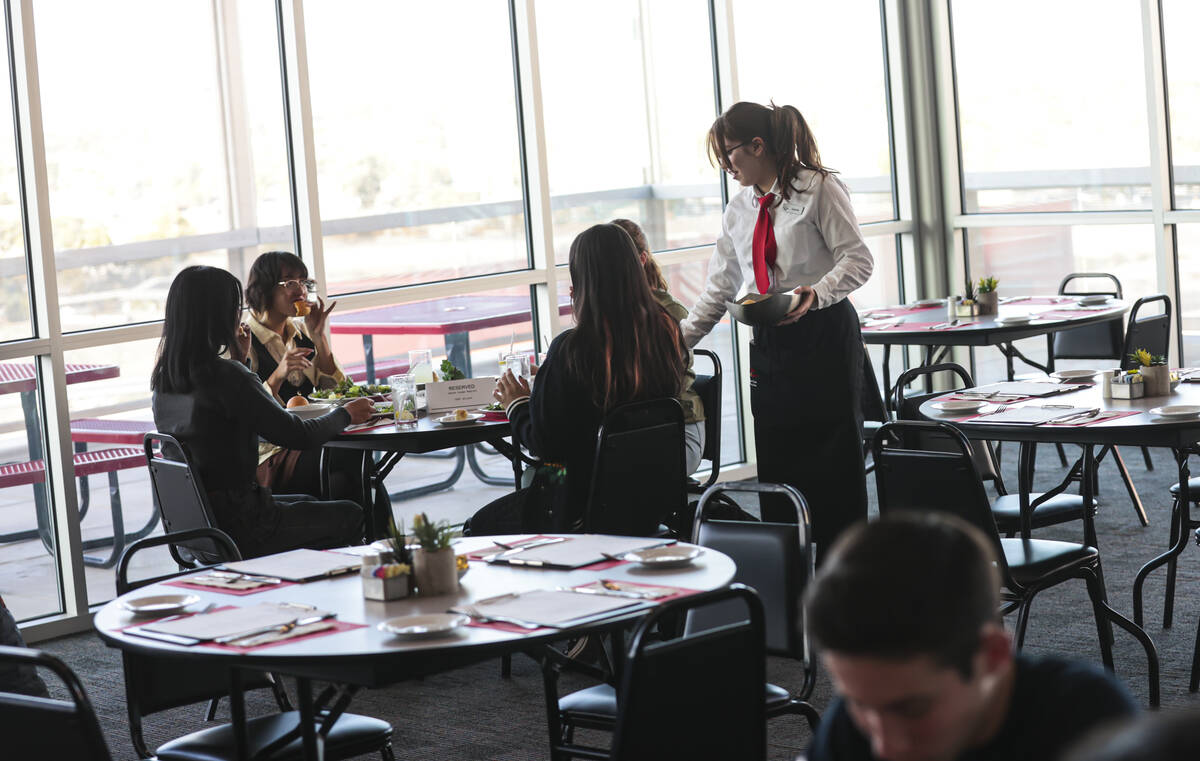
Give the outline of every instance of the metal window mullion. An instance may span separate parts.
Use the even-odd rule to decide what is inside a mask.
[[[512,0],[511,11],[520,99],[520,118],[524,139],[525,173],[528,201],[528,226],[534,270],[539,274],[539,283],[533,286],[534,307],[537,335],[552,338],[560,332],[562,325],[557,305],[559,272],[555,266],[554,234],[548,168],[548,163],[537,30],[535,0]]]
[[[257,228],[257,203],[245,81],[238,17],[235,3],[230,0],[213,0],[214,16],[214,32],[217,56],[218,97],[222,116],[222,132],[228,200],[229,227],[234,230]],[[228,249],[228,269],[241,280],[247,272],[246,246],[235,246]]]
[[[327,293],[318,193],[318,183],[307,59],[307,53],[302,0],[277,0],[277,20],[280,26],[280,52],[285,110],[285,129],[288,139],[288,152],[292,190],[297,253],[307,262],[311,277],[317,280],[320,294],[324,297]]]
[[[55,264],[34,23],[33,0],[6,0],[17,119],[16,124],[26,237],[34,280],[31,284],[39,337],[49,341],[49,350],[36,356],[45,463],[48,507],[52,517],[64,612],[69,618],[87,614],[87,596],[73,468],[64,354],[61,344],[61,326],[58,309],[58,284]]]
[[[1172,194],[1166,81],[1160,0],[1141,0],[1143,45],[1149,146],[1150,154],[1152,217],[1155,230],[1155,257],[1156,279],[1160,292],[1170,294],[1174,303],[1171,341],[1177,348],[1176,357],[1182,362],[1183,350],[1181,325],[1182,315],[1180,287],[1175,252],[1174,227],[1166,222],[1165,216],[1171,205]]]
[[[1052,212],[994,213],[979,213],[954,216],[951,221],[953,228],[982,228],[1005,227],[1093,225],[1109,224],[1116,225],[1155,223],[1156,219],[1152,210],[1140,211],[1098,211]]]

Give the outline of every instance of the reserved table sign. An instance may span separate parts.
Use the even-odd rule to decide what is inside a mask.
[[[487,405],[494,401],[492,395],[496,385],[496,377],[483,377],[458,380],[426,383],[425,388],[429,413],[433,415],[452,411],[459,408],[471,410]]]

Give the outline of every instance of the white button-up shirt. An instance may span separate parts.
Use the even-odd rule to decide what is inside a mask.
[[[825,308],[837,303],[866,282],[873,270],[873,258],[862,237],[845,185],[833,175],[824,177],[810,170],[801,170],[787,201],[780,198],[778,182],[769,191],[777,195],[770,208],[777,251],[776,262],[770,270],[770,293],[789,293],[800,286],[811,286],[815,292],[814,309]],[[759,207],[757,200],[762,194],[752,185],[744,188],[730,200],[723,216],[722,232],[710,261],[706,287],[681,327],[687,345],[694,346],[725,315],[725,301],[735,301],[753,288],[757,293],[753,263],[752,240]]]

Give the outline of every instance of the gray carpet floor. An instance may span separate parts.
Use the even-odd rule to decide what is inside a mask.
[[[496,661],[378,690],[361,692],[351,710],[385,719],[394,724],[396,756],[403,759],[491,759],[509,761],[548,758],[540,672],[531,659],[516,657],[511,679],[501,679]],[[1119,610],[1130,616],[1132,580],[1139,566],[1166,546],[1170,500],[1167,487],[1175,481],[1176,467],[1168,451],[1154,451],[1155,470],[1146,471],[1139,451],[1130,449],[1124,453],[1151,519],[1149,528],[1140,527],[1112,463],[1102,464],[1097,524],[1110,601]],[[1147,630],[1157,645],[1162,665],[1162,701],[1164,706],[1200,705],[1200,695],[1188,693],[1187,684],[1200,606],[1200,549],[1190,545],[1180,562],[1174,627],[1162,629],[1163,571],[1157,572],[1146,585]],[[119,653],[106,647],[93,635],[82,633],[39,645],[62,658],[79,673],[98,711],[115,759],[135,758],[128,736]],[[1069,582],[1042,594],[1035,603],[1025,646],[1029,652],[1054,652],[1099,662],[1097,635],[1083,582]],[[1115,651],[1117,676],[1143,701],[1147,700],[1146,662],[1142,649],[1131,637],[1117,629]],[[201,727],[203,712],[198,706],[153,715],[147,721],[147,738],[151,746]],[[770,758],[791,759],[808,744],[809,734],[802,718],[785,717],[769,723]],[[1039,451],[1036,488],[1048,488],[1063,472],[1051,447]],[[795,687],[801,684],[800,668],[794,662],[771,658],[768,677],[778,684]],[[1080,524],[1069,524],[1038,532],[1039,537],[1080,541]],[[822,674],[812,701],[820,710],[832,695],[827,678]],[[1010,485],[1015,485],[1015,446],[1004,451],[1004,475]],[[273,705],[262,696],[252,696],[248,702],[252,714],[270,712]],[[564,691],[587,685],[576,676],[563,679]]]

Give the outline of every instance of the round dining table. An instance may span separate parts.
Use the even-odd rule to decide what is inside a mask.
[[[922,366],[934,365],[953,347],[996,346],[1006,358],[1008,379],[1014,375],[1013,360],[1017,359],[1044,372],[1053,372],[1052,358],[1045,366],[1021,353],[1014,345],[1016,340],[1045,335],[1049,342],[1055,332],[1120,318],[1130,308],[1127,302],[1113,298],[1099,304],[1079,303],[1085,298],[1067,295],[1013,297],[1001,300],[996,315],[950,316],[945,299],[935,299],[898,306],[860,310],[860,320],[864,344],[884,346],[883,369],[884,387],[891,397],[890,350],[892,345],[923,346],[925,350]]]
[[[471,561],[456,593],[438,596],[415,596],[383,602],[364,598],[362,577],[356,572],[293,585],[282,585],[249,595],[236,596],[217,590],[186,589],[200,599],[190,609],[199,611],[209,604],[243,606],[264,602],[299,603],[335,613],[337,622],[363,625],[322,636],[280,642],[244,651],[202,644],[187,646],[135,635],[128,628],[153,620],[134,616],[126,607],[126,601],[153,595],[177,594],[184,590],[165,582],[139,588],[106,603],[94,616],[95,631],[108,646],[132,653],[200,660],[231,671],[233,719],[244,728],[244,706],[241,701],[239,668],[296,676],[303,726],[313,725],[311,679],[329,681],[358,688],[382,686],[455,668],[501,655],[534,650],[547,643],[599,631],[616,631],[630,626],[649,609],[641,604],[598,621],[533,630],[476,622],[456,628],[448,635],[424,639],[403,639],[378,628],[381,623],[398,617],[438,613],[507,594],[572,587],[602,580],[623,584],[668,586],[690,591],[708,591],[728,585],[734,579],[735,564],[728,556],[706,547],[700,556],[684,567],[655,569],[632,562],[607,562],[568,571]],[[471,554],[494,546],[493,540],[509,543],[525,537],[467,537],[456,540],[454,551],[459,554]],[[305,729],[307,758],[316,758],[315,738]],[[648,537],[647,546],[663,543]]]
[[[1037,443],[1069,443],[1083,446],[1082,458],[1076,465],[1084,504],[1092,504],[1095,462],[1094,447],[1109,445],[1162,447],[1172,450],[1178,469],[1179,492],[1172,507],[1170,544],[1164,552],[1144,564],[1135,577],[1133,589],[1133,620],[1140,627],[1143,623],[1142,589],[1148,574],[1180,555],[1189,543],[1190,532],[1183,529],[1192,497],[1189,487],[1188,457],[1200,452],[1200,384],[1185,381],[1168,395],[1127,399],[1105,397],[1102,383],[1095,383],[1071,392],[1014,404],[1004,403],[1008,408],[1032,406],[1063,405],[1079,410],[1081,415],[1090,415],[1071,424],[1020,425],[990,422],[987,413],[996,411],[1001,405],[993,402],[976,412],[947,412],[938,408],[939,402],[955,397],[956,392],[929,399],[920,406],[920,414],[928,420],[949,422],[958,427],[968,438],[976,440],[1006,440],[1020,442],[1020,498],[1023,536],[1030,536],[1032,507],[1029,498],[1034,450]],[[1084,511],[1084,543],[1094,547],[1097,543],[1092,511]],[[1157,414],[1165,407],[1194,407],[1193,414],[1171,415]],[[1200,652],[1198,648],[1193,666],[1192,689],[1196,689],[1200,673]]]

